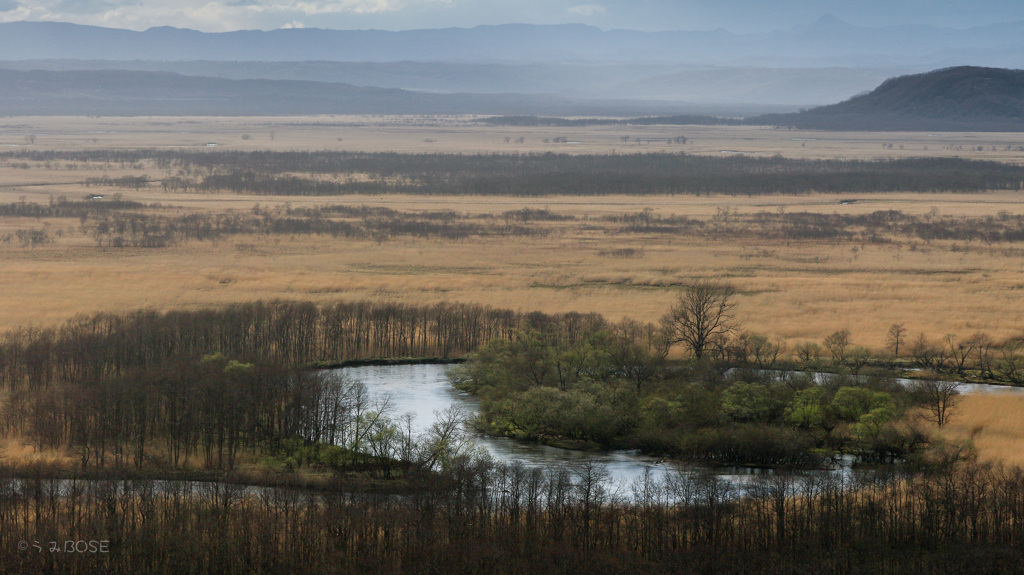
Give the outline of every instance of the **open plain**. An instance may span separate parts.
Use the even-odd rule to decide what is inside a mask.
[[[200,240],[178,239],[153,248],[107,242],[90,233],[89,218],[0,216],[0,327],[57,324],[76,314],[144,308],[164,310],[259,299],[380,300],[420,303],[462,301],[523,310],[600,312],[613,319],[658,320],[680,288],[700,279],[723,278],[739,289],[737,314],[746,328],[795,343],[820,340],[837,329],[850,329],[854,344],[882,348],[889,325],[902,322],[914,337],[921,332],[932,338],[983,331],[1000,340],[1019,336],[1024,322],[1024,242],[921,237],[915,230],[926,224],[983,229],[1024,216],[1024,199],[1018,191],[955,193],[859,192],[746,195],[548,195],[542,188],[529,196],[371,193],[307,196],[171,189],[162,183],[189,168],[159,166],[151,160],[117,162],[26,159],[13,155],[0,159],[0,204],[107,201],[113,196],[144,205],[140,213],[180,217],[192,214],[239,215],[321,210],[333,221],[368,222],[367,217],[328,211],[339,207],[385,209],[411,219],[439,214],[471,229],[457,236],[392,233],[356,236],[258,231]],[[313,117],[309,118],[10,118],[0,123],[0,144],[13,152],[161,149],[198,151],[309,150],[421,153],[560,153],[617,154],[659,152],[717,156],[733,151],[751,155],[872,160],[910,156],[953,157],[1020,163],[1024,158],[1022,134],[830,133],[704,126],[487,127],[463,117]],[[843,226],[843,234],[824,237],[786,232],[798,218],[830,217],[826,226]],[[863,217],[893,210],[910,221],[904,228],[864,229]],[[146,176],[143,185],[125,186],[117,178]],[[673,224],[637,228],[636,219]],[[46,231],[42,241],[30,241],[30,230]],[[686,144],[665,143],[669,137],[685,136]]]
[[[836,158],[865,159],[912,157],[956,157],[1024,163],[1024,134],[1009,132],[829,132],[750,126],[637,125],[625,124],[569,126],[510,126],[482,124],[476,116],[328,116],[224,117],[0,117],[0,149],[51,149],[70,150],[155,148],[159,149],[204,148],[219,150],[322,150],[411,153],[631,153],[661,151],[711,155],[739,154],[818,159]],[[687,139],[685,144],[667,141],[681,136]]]

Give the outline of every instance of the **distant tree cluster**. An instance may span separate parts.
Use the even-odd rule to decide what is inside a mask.
[[[904,191],[908,192],[1018,190],[1024,180],[1024,166],[953,158],[919,158],[871,161],[849,160],[812,160],[742,156],[717,157],[667,153],[601,155],[539,154],[401,154],[395,153],[226,151],[112,150],[83,152],[23,151],[0,154],[0,160],[30,160],[35,162],[120,163],[150,162],[169,173],[163,184],[169,189],[227,190],[246,194],[327,195],[374,193],[522,195],[667,194],[739,194],[748,195],[821,192],[834,193]],[[334,177],[358,174],[358,179]]]
[[[889,243],[906,239],[918,239],[926,242],[947,240],[968,242],[979,241],[987,244],[1024,241],[1024,215],[1004,213],[996,217],[975,217],[931,214],[917,215],[895,210],[880,210],[865,214],[854,214],[799,212],[773,212],[763,211],[752,214],[745,214],[723,209],[707,221],[680,215],[661,215],[648,210],[633,213],[603,216],[602,221],[618,224],[621,233],[695,235],[706,237],[754,237],[764,239],[825,240],[834,239],[875,243]]]
[[[118,198],[99,200],[69,200],[63,196],[51,198],[48,204],[21,201],[21,202],[0,204],[0,216],[5,216],[29,218],[77,218],[84,219],[108,212],[130,210],[139,210],[147,208],[156,208],[160,206],[148,205],[137,202],[129,201]]]
[[[458,240],[474,236],[528,236],[552,233],[553,228],[533,225],[540,222],[577,222],[578,217],[531,206],[497,214],[467,214],[449,210],[405,212],[383,207],[336,205],[292,208],[254,209],[250,213],[162,215],[165,206],[127,201],[120,198],[76,201],[58,197],[45,204],[23,202],[0,204],[0,216],[28,218],[79,218],[81,231],[96,241],[99,247],[164,247],[185,241],[207,241],[235,235],[257,234],[320,235],[381,241],[404,236]],[[618,225],[618,232],[629,234],[662,234],[708,237],[754,237],[763,239],[838,240],[893,244],[904,240],[981,242],[987,244],[1024,241],[1024,215],[1003,212],[997,216],[979,217],[929,214],[917,215],[894,210],[881,210],[865,214],[831,214],[800,212],[760,212],[746,215],[723,209],[707,221],[682,215],[659,215],[649,208],[635,213],[601,216],[601,221]],[[49,230],[19,229],[17,238],[23,245],[39,245],[53,241]],[[15,235],[0,239],[9,242]]]
[[[85,183],[86,187],[96,186],[113,187],[134,190],[144,189],[149,186],[150,180],[147,175],[133,176],[128,175],[114,178],[108,176],[94,177],[86,178]]]

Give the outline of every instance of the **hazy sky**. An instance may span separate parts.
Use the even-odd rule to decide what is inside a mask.
[[[482,24],[523,23],[553,24],[574,22],[593,25],[604,29],[621,28],[644,30],[707,30],[721,28],[737,32],[771,31],[807,24],[829,13],[851,23],[876,27],[897,24],[925,24],[960,28],[993,23],[1024,20],[1024,0],[503,0],[0,0],[0,21],[52,20],[140,30],[154,26],[166,25],[212,31],[306,27],[345,29],[377,28],[394,30],[415,28],[466,27]]]

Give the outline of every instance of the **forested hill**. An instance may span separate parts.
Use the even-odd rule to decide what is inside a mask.
[[[811,129],[844,130],[1024,131],[1024,70],[1016,70],[963,66],[889,79],[872,91],[837,104],[819,107],[796,114],[769,115],[752,118],[750,122]]]

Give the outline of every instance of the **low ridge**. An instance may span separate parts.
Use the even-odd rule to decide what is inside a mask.
[[[951,131],[1024,131],[1024,70],[962,66],[888,79],[874,90],[837,104],[819,107],[795,114],[772,114],[749,119],[749,123],[769,124],[807,129],[837,130],[902,131],[934,130]]]

